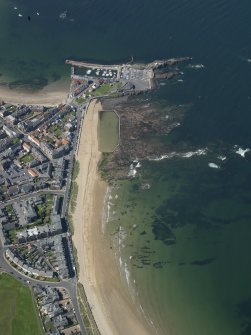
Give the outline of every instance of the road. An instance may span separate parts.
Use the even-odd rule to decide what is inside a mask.
[[[39,286],[46,287],[44,286],[57,287],[61,287],[67,290],[71,299],[77,319],[80,326],[81,331],[82,335],[87,335],[84,324],[82,319],[78,302],[77,297],[77,278],[72,278],[66,281],[66,280],[59,282],[46,282],[37,280],[29,277],[19,272],[13,267],[9,264],[7,260],[5,259],[4,254],[6,248],[0,244],[0,270],[1,270],[9,274],[26,285],[33,286]],[[29,281],[29,283],[26,282]]]
[[[7,201],[1,202],[0,205],[0,209],[5,207],[6,206],[14,203],[18,201],[20,201],[36,196],[46,194],[51,194],[55,195],[64,196],[65,192],[65,190],[53,190],[45,189],[43,190],[39,190],[31,193],[20,195]]]

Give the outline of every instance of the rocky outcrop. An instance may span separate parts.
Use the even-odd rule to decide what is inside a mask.
[[[154,71],[155,79],[164,79],[168,80],[173,78],[177,76],[178,74],[179,76],[179,71],[169,71],[169,69],[158,69]]]
[[[168,111],[168,115],[160,108],[151,104],[147,105],[140,105],[136,106],[127,102],[114,107],[120,118],[120,141],[119,145],[113,153],[106,157],[106,161],[102,163],[102,168],[108,178],[113,179],[128,178],[128,168],[131,162],[135,160],[143,160],[152,157],[160,156],[167,152],[167,145],[160,139],[161,135],[166,135],[179,125],[179,121],[183,114],[183,110],[176,107],[170,107]],[[107,107],[112,107],[109,101],[103,102],[104,106],[107,111]]]

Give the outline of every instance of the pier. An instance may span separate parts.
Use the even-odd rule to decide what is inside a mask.
[[[66,60],[65,63],[71,65],[75,67],[89,68],[91,69],[108,70],[113,70],[118,71],[121,66],[119,65],[106,65],[91,63],[86,62],[82,61]]]

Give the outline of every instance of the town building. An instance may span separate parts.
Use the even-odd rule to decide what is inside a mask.
[[[23,210],[25,218],[26,219],[28,223],[34,222],[38,217],[36,212],[33,206],[28,202],[24,205]]]
[[[3,129],[9,137],[13,137],[17,136],[16,132],[9,127],[5,125],[3,125]]]
[[[40,142],[35,136],[31,134],[32,135],[28,135],[28,139],[33,143],[39,147],[40,147]]]
[[[33,168],[29,168],[28,171],[29,174],[34,178],[38,176],[38,174]]]
[[[17,186],[10,186],[8,190],[8,194],[11,196],[14,196],[18,194],[19,192],[19,187]]]
[[[29,144],[25,142],[24,142],[22,146],[25,151],[29,153],[31,151],[31,147],[30,144]]]

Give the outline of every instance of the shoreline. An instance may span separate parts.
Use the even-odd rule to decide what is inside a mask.
[[[98,119],[98,113],[102,108],[101,103],[94,100],[90,104],[84,118],[77,159],[80,163],[80,170],[76,181],[79,189],[77,199],[77,203],[73,217],[74,230],[73,241],[74,245],[77,250],[79,269],[79,282],[84,285],[85,292],[95,320],[100,331],[101,335],[124,335],[128,334],[147,335],[153,334],[151,330],[133,302],[128,291],[128,287],[122,282],[111,243],[104,234],[102,228],[102,223],[105,195],[107,189],[107,185],[100,177],[97,168],[101,155],[98,149],[98,137],[97,133]]]
[[[38,91],[21,90],[11,89],[7,87],[0,86],[0,99],[7,103],[18,104],[35,105],[54,106],[66,102],[68,96],[70,83],[66,80],[62,79],[52,83],[50,83],[42,89]]]

